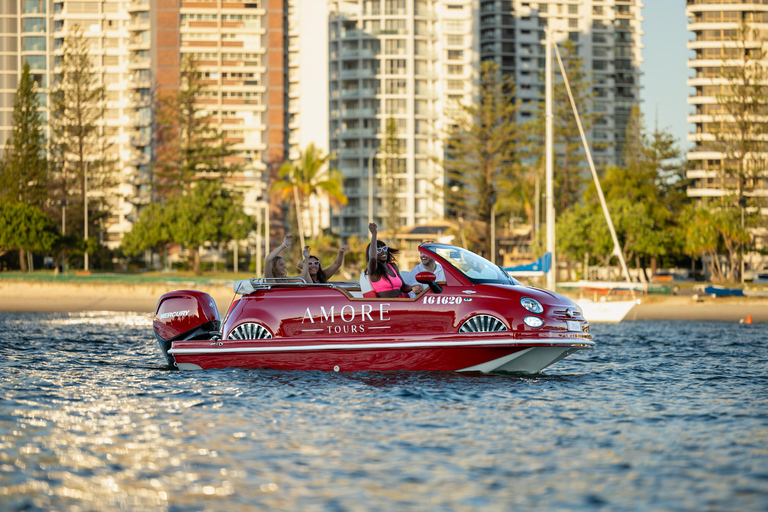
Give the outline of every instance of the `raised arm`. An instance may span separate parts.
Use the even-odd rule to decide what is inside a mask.
[[[308,265],[310,254],[310,246],[304,246],[303,253],[303,262],[300,277],[304,279],[308,283],[312,283],[313,281],[309,273],[309,265]]]
[[[273,275],[272,268],[272,264],[273,260],[277,258],[284,249],[290,246],[293,240],[293,235],[286,235],[283,243],[276,248],[266,256],[265,264],[264,277],[267,278],[278,277]]]
[[[327,279],[330,280],[331,277],[336,273],[343,263],[345,256],[346,252],[350,250],[347,245],[343,245],[339,250],[336,258],[334,262],[330,266],[323,270]]]
[[[369,276],[373,274],[377,267],[377,225],[374,223],[369,223],[369,229],[371,233],[371,242],[369,251],[368,266],[368,272]]]

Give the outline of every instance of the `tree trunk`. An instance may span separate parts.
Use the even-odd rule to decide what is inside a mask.
[[[193,250],[193,271],[195,275],[202,275],[201,269],[200,254],[199,247],[195,247]]]
[[[24,273],[28,272],[27,260],[26,251],[25,249],[19,249],[19,260],[21,272],[25,272]]]

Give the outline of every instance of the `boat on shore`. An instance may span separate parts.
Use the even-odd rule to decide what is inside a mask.
[[[499,267],[470,251],[445,244],[427,243],[420,246],[419,251],[431,257],[444,267],[445,283],[436,283],[434,274],[423,272],[416,277],[426,288],[414,298],[389,298],[365,297],[360,282],[307,283],[299,279],[284,280],[252,279],[235,283],[235,290],[240,296],[230,307],[223,322],[209,294],[192,290],[181,290],[163,294],[157,306],[153,322],[154,333],[170,366],[184,370],[229,367],[263,367],[288,370],[363,371],[413,370],[417,371],[508,372],[536,373],[574,352],[594,347],[588,324],[575,303],[563,295],[522,285]]]

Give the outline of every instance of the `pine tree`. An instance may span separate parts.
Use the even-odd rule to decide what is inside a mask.
[[[513,102],[515,86],[511,79],[501,75],[497,63],[485,62],[480,65],[479,92],[477,100],[470,105],[461,105],[461,114],[451,129],[444,143],[445,151],[444,167],[446,179],[444,195],[448,215],[456,217],[462,225],[465,220],[475,225],[466,239],[472,250],[489,254],[491,209],[501,181],[517,182],[520,178],[520,169],[518,163],[518,152],[520,137],[517,121],[518,104]]]
[[[68,200],[67,233],[72,233],[82,230],[84,238],[84,204],[88,193],[88,210],[90,249],[82,245],[81,250],[92,252],[96,232],[104,229],[103,220],[110,214],[109,209],[115,198],[117,181],[114,160],[108,156],[109,143],[105,133],[104,121],[105,105],[105,87],[92,67],[89,51],[89,43],[84,36],[81,28],[76,26],[65,38],[62,55],[57,63],[59,70],[56,83],[51,94],[51,107],[50,123],[52,131],[51,150],[52,165],[54,173],[52,181],[53,195],[57,200]]]
[[[0,178],[0,197],[11,202],[17,202],[31,206],[42,207],[47,197],[46,181],[47,177],[47,161],[45,153],[45,138],[42,126],[42,119],[38,102],[36,85],[30,73],[29,64],[25,62],[18,86],[14,105],[12,134],[6,152],[6,167]]]
[[[159,95],[157,99],[158,106],[156,122],[157,134],[157,162],[155,168],[155,192],[161,198],[179,193],[190,193],[195,181],[202,179],[223,181],[225,177],[240,169],[234,160],[235,152],[231,145],[217,128],[213,114],[204,108],[201,102],[207,91],[207,86],[203,83],[197,60],[186,54],[182,60],[180,70],[181,86],[175,93]]]
[[[398,137],[398,122],[390,116],[386,122],[383,140],[380,150],[380,175],[381,187],[384,192],[384,210],[386,217],[385,228],[391,231],[391,237],[395,239],[399,226],[399,218],[400,210],[398,196],[400,181],[397,176],[401,171],[402,142]]]
[[[47,197],[47,161],[45,153],[45,141],[37,96],[36,85],[31,75],[29,65],[26,61],[18,85],[14,105],[12,134],[5,152],[4,164],[0,170],[0,201],[12,204],[20,204],[38,211],[43,208]],[[25,273],[28,269],[28,258],[27,251],[31,246],[22,244],[18,246],[20,268]],[[24,215],[23,219],[30,219],[34,217]]]

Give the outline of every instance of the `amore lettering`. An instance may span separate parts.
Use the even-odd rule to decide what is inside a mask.
[[[307,307],[302,320],[302,325],[306,320],[311,323],[315,323],[315,316],[317,316],[319,323],[329,322],[334,324],[337,317],[344,323],[348,323],[356,321],[373,321],[373,315],[378,314],[378,321],[389,321],[390,317],[388,316],[390,303],[379,303],[378,312],[373,312],[373,307],[369,304],[361,304],[358,311],[351,305],[346,305],[341,308],[338,317],[335,313],[335,306],[331,306],[328,311],[323,305],[319,309],[319,315],[313,315],[311,309]]]

